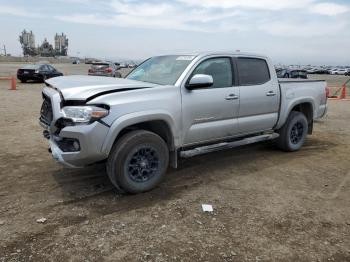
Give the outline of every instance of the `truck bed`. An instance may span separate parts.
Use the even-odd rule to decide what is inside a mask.
[[[322,80],[291,79],[278,79],[281,95],[280,115],[279,120],[277,124],[277,128],[279,128],[283,125],[283,121],[280,121],[286,119],[290,113],[288,109],[294,108],[294,104],[302,102],[311,104],[313,108],[313,118],[314,120],[322,117],[327,111],[327,104],[326,89],[327,85],[326,81]]]

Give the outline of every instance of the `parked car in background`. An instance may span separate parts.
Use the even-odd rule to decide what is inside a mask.
[[[348,68],[346,74],[345,72],[345,76],[350,76],[350,68]]]
[[[135,68],[138,66],[136,64],[132,62],[133,63],[128,64],[128,67],[131,68]]]
[[[115,64],[111,62],[96,62],[92,63],[91,67],[88,71],[88,75],[99,76],[116,77],[120,78],[121,77],[121,73],[117,71],[117,68]]]
[[[294,78],[307,79],[307,72],[306,70],[298,69],[277,69],[276,71],[278,79],[279,78]]]
[[[120,63],[118,62],[114,62],[114,66],[115,65],[117,70],[121,69]]]
[[[338,69],[334,69],[329,73],[332,75],[345,75],[347,73],[347,69],[342,69],[336,68]]]
[[[79,59],[75,59],[72,63],[73,64],[80,64],[80,60]]]
[[[24,66],[17,70],[17,78],[23,83],[27,82],[28,81],[36,81],[43,82],[47,79],[59,76],[63,76],[63,73],[60,72],[51,65],[49,64],[30,64]]]
[[[128,68],[128,65],[125,63],[120,63],[120,68]]]
[[[329,74],[329,70],[328,70],[324,68],[317,68],[315,69],[313,74]]]
[[[316,74],[314,73],[318,70],[314,67],[311,67],[303,69],[306,70],[307,74]]]

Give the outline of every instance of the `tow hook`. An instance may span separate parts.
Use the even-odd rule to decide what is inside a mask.
[[[47,139],[49,140],[50,138],[50,134],[48,130],[44,130],[43,132],[43,136]]]

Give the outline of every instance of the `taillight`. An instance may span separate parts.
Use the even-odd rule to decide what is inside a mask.
[[[106,67],[105,72],[110,73],[112,73],[113,69],[112,71],[112,68],[107,68]]]
[[[326,97],[328,98],[330,94],[330,88],[328,87],[325,88]]]

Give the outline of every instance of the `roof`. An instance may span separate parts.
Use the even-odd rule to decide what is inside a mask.
[[[262,57],[267,58],[267,56],[255,53],[246,52],[234,51],[202,51],[200,52],[189,52],[170,54],[165,54],[163,55],[168,55],[191,56],[199,56],[201,57],[215,55],[228,55],[241,56],[245,56]]]

